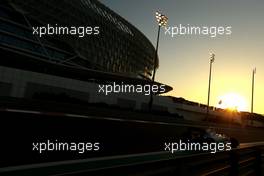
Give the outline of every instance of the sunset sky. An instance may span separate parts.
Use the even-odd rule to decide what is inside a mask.
[[[257,69],[255,80],[255,101],[254,111],[258,113],[264,114],[264,108],[262,102],[264,98],[264,13],[264,1],[258,0],[223,0],[219,1],[215,0],[151,0],[135,0],[131,1],[117,0],[100,0],[103,3],[126,19],[146,35],[155,46],[158,27],[155,18],[155,11],[159,10],[169,18],[168,26],[175,26],[181,24],[185,25],[189,24],[193,26],[232,26],[232,35],[224,35],[214,38],[210,38],[209,36],[187,35],[178,36],[173,38],[164,34],[164,30],[161,31],[159,53],[160,63],[160,67],[157,72],[156,80],[163,83],[170,85],[174,88],[170,95],[206,104],[207,99],[209,64],[209,53],[214,52],[216,56],[213,65],[211,92],[211,105],[216,106],[222,97],[229,93],[237,94],[245,99],[247,104],[245,110],[250,111],[251,95],[252,70],[255,66]]]

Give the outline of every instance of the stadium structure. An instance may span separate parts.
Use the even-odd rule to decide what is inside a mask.
[[[113,82],[118,82],[124,84],[136,84],[143,85],[151,83],[151,75],[154,68],[154,61],[155,49],[149,40],[137,29],[130,23],[98,1],[94,0],[66,1],[68,0],[55,1],[51,0],[40,1],[28,0],[24,1],[14,0],[3,0],[0,6],[0,51],[3,59],[0,62],[1,87],[0,96],[33,99],[37,99],[41,97],[56,96],[63,101],[60,97],[65,96],[87,102],[92,103],[103,102],[109,104],[114,104],[124,106],[135,109],[141,109],[143,105],[146,108],[149,97],[135,94],[118,94],[106,96],[98,94],[98,84],[110,84]],[[34,27],[44,26],[48,25],[73,27],[84,26],[98,26],[100,30],[100,34],[86,36],[81,38],[77,35],[46,35],[41,37],[33,34]],[[172,90],[172,87],[165,85],[166,92]],[[156,82],[153,84],[162,85]]]

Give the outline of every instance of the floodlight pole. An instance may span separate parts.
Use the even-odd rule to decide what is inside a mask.
[[[209,77],[208,93],[207,104],[206,119],[205,118],[206,122],[209,118],[209,113],[210,99],[211,84],[211,78],[212,66],[212,62],[213,64],[215,57],[214,59],[215,55],[216,54],[211,54],[210,60],[210,64]]]
[[[156,67],[157,63],[158,51],[159,43],[160,33],[161,25],[158,25],[158,32],[156,46],[154,60],[154,68],[151,83],[151,87],[154,85],[155,81]],[[152,109],[153,101],[153,96],[152,87],[151,90],[149,104],[149,111],[153,110]]]
[[[160,31],[161,27],[162,26],[158,25],[158,31],[157,40],[155,53],[154,64],[154,69],[152,79],[153,84],[155,80],[156,69],[158,54],[158,49],[159,45]]]
[[[255,80],[256,68],[254,68],[252,72],[252,88],[251,103],[251,124],[253,124],[253,118],[254,114],[252,113],[254,113],[253,109],[254,105],[254,88]]]
[[[156,14],[156,19],[158,23],[158,30],[157,41],[155,51],[155,53],[153,67],[153,73],[151,83],[150,99],[149,102],[149,110],[151,113],[153,102],[153,93],[152,88],[155,82],[156,69],[158,64],[157,65],[158,55],[159,40],[160,36],[160,30],[162,26],[166,26],[167,22],[168,22],[168,18],[164,15],[163,15],[157,11]]]

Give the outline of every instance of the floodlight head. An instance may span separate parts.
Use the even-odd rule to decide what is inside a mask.
[[[214,62],[215,58],[215,54],[214,53],[210,53],[210,62]]]
[[[157,10],[156,14],[156,18],[158,25],[163,27],[167,25],[168,21],[168,17],[167,17],[159,12]]]

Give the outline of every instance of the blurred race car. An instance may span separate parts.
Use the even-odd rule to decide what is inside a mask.
[[[216,131],[215,130],[211,128],[206,129],[200,128],[192,127],[188,129],[187,132],[182,135],[181,140],[185,142],[202,143],[206,142],[207,143],[221,143],[219,142],[226,143],[231,143],[231,147],[234,148],[238,147],[239,146],[239,142],[236,138],[230,137],[222,133],[216,133]]]

